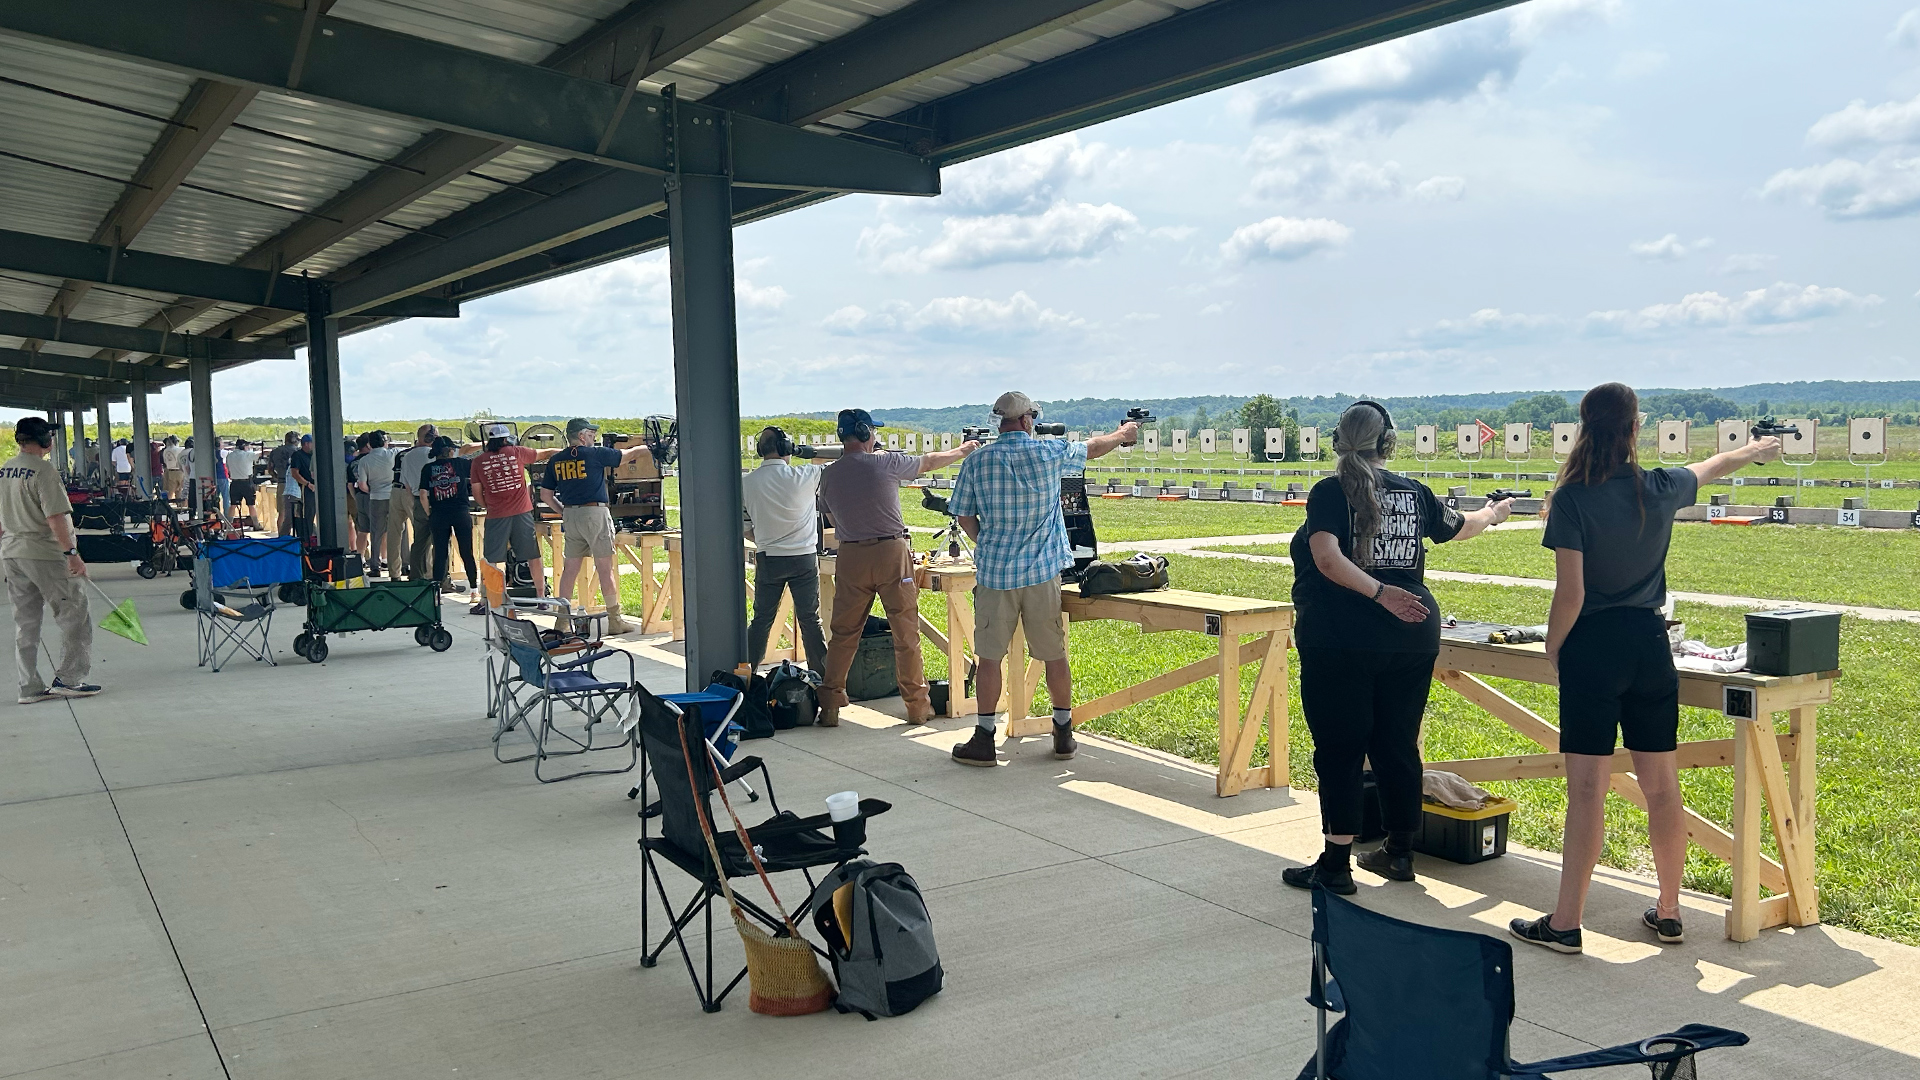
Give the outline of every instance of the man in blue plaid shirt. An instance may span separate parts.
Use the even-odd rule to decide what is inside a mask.
[[[1080,443],[1033,437],[1040,410],[1023,392],[1002,394],[993,407],[1001,435],[963,461],[949,505],[963,531],[976,542],[975,638],[978,714],[972,740],[953,747],[953,759],[964,764],[989,767],[997,763],[994,710],[1002,691],[1002,659],[1006,657],[1016,625],[1024,623],[1030,655],[1043,662],[1052,703],[1054,757],[1068,760],[1078,749],[1071,730],[1071,680],[1065,632],[1061,624],[1060,573],[1073,564],[1060,503],[1061,477],[1122,445],[1133,445],[1138,425],[1129,422],[1115,432]]]

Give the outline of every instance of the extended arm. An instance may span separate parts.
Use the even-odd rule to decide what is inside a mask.
[[[1584,552],[1577,549],[1555,548],[1556,584],[1550,607],[1548,629],[1545,645],[1547,656],[1557,669],[1560,649],[1578,617],[1584,603]]]
[[[981,445],[977,442],[969,441],[949,450],[929,452],[920,456],[920,475],[939,470],[962,460]]]
[[[1704,461],[1690,464],[1686,467],[1694,473],[1701,483],[1711,482],[1730,475],[1746,465],[1758,462],[1776,460],[1780,455],[1781,443],[1779,437],[1770,436],[1754,440],[1739,448],[1718,454]]]
[[[1457,541],[1474,537],[1493,525],[1506,521],[1510,516],[1512,509],[1512,500],[1503,500],[1496,502],[1490,502],[1481,509],[1461,514],[1464,523],[1459,531],[1452,539]]]
[[[1417,623],[1425,620],[1429,611],[1418,597],[1406,590],[1380,582],[1354,563],[1340,550],[1338,538],[1330,532],[1316,532],[1309,537],[1309,545],[1316,568],[1330,581],[1375,600],[1404,622]]]
[[[1138,424],[1131,421],[1120,426],[1115,432],[1091,437],[1086,440],[1087,454],[1088,459],[1096,459],[1124,445],[1132,445],[1137,439]]]

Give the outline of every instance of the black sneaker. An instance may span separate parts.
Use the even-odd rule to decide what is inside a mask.
[[[1678,918],[1664,919],[1658,917],[1657,908],[1647,908],[1643,915],[1643,924],[1654,932],[1660,942],[1668,944],[1678,944],[1684,942],[1683,923]]]
[[[1364,870],[1394,881],[1411,882],[1416,878],[1413,868],[1412,852],[1393,853],[1384,848],[1361,853],[1354,858],[1358,866]]]
[[[1310,890],[1317,884],[1338,895],[1354,895],[1357,891],[1350,869],[1344,867],[1330,868],[1317,861],[1302,867],[1291,867],[1283,869],[1281,877],[1284,883],[1297,888]]]
[[[82,682],[69,685],[56,677],[48,692],[57,697],[79,697],[92,696],[101,692],[102,686]]]
[[[1579,927],[1569,931],[1560,931],[1551,927],[1549,914],[1534,920],[1514,918],[1509,925],[1510,934],[1523,941],[1567,954],[1578,954],[1583,952],[1582,933]]]
[[[993,767],[998,764],[994,732],[976,725],[972,737],[969,741],[958,744],[952,749],[952,757],[956,762],[967,765],[981,767]]]

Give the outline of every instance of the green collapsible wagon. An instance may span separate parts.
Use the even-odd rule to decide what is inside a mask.
[[[454,638],[441,622],[439,588],[435,581],[405,580],[342,588],[309,585],[307,592],[307,617],[303,631],[293,640],[294,651],[314,664],[323,662],[329,654],[328,635],[413,627],[415,643],[442,653],[451,647]]]

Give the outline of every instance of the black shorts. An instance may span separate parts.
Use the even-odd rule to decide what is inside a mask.
[[[234,504],[254,504],[256,499],[254,482],[247,480],[235,480],[230,482],[229,491],[230,501]]]
[[[1670,752],[1676,748],[1678,721],[1678,680],[1663,620],[1657,609],[1617,608],[1582,615],[1564,640],[1559,657],[1561,752],[1605,757],[1614,753],[1616,733],[1629,751]]]

